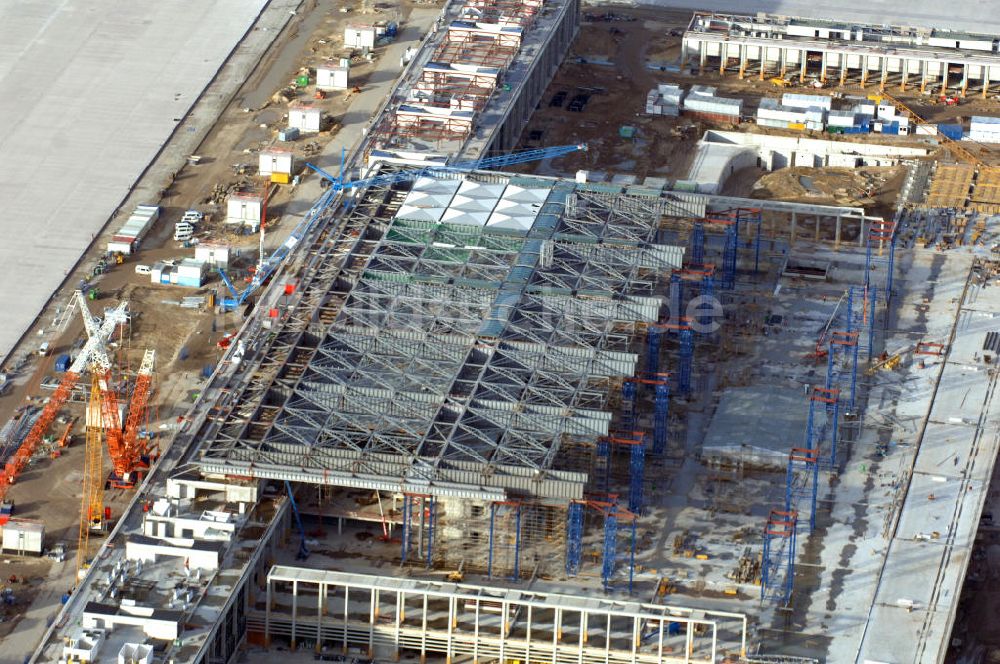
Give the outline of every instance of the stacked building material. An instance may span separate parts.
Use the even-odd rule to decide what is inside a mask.
[[[680,105],[684,95],[683,91],[678,85],[660,84],[657,88],[651,89],[647,95],[646,104],[646,113],[657,115],[678,116],[680,111]]]

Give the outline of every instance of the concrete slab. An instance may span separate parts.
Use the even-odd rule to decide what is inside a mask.
[[[3,299],[6,321],[0,332],[0,357],[5,357],[108,219],[265,6],[265,0],[223,0],[206,4],[167,0],[147,6],[103,0],[42,0],[0,4],[0,143],[0,158],[8,175],[0,183],[0,200],[4,200],[4,243],[0,250],[0,280],[9,285]]]

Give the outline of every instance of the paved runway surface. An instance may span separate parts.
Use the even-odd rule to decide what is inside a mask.
[[[0,358],[5,357],[160,148],[261,11],[266,0],[161,0],[139,3],[104,0],[6,0],[0,3],[0,204],[0,305],[3,319],[0,325]]]

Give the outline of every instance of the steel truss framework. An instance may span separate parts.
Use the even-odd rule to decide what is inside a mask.
[[[408,185],[366,190],[341,220],[344,233],[326,238],[300,282],[302,302],[284,312],[270,353],[211,439],[202,445],[201,467],[208,471],[420,494],[504,500],[509,494],[564,500],[581,498],[587,478],[584,472],[560,469],[558,452],[565,443],[592,444],[610,431],[609,393],[613,383],[636,372],[633,337],[658,318],[666,276],[681,265],[684,249],[655,243],[660,216],[655,206],[631,200],[624,211],[614,203],[623,200],[575,190],[572,183],[516,178],[514,182],[552,187],[533,226],[528,232],[393,219]],[[506,179],[493,173],[467,177],[496,182]]]

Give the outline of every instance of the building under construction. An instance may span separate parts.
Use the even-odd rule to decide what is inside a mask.
[[[959,585],[1000,440],[984,434],[996,379],[977,350],[991,324],[974,310],[999,306],[1000,296],[982,287],[997,270],[969,254],[897,253],[934,220],[911,209],[886,220],[857,208],[772,201],[672,190],[664,178],[603,182],[492,171],[519,161],[487,156],[513,146],[578,27],[576,2],[450,3],[343,172],[366,171],[363,181],[334,178],[282,249],[289,253],[263,289],[162,456],[35,653],[34,662],[123,660],[215,663],[349,657],[374,660],[564,662],[893,661],[894,653],[913,652],[912,661],[937,661],[946,649]],[[564,158],[582,145],[533,151],[532,159]],[[898,467],[869,471],[890,453]]]

